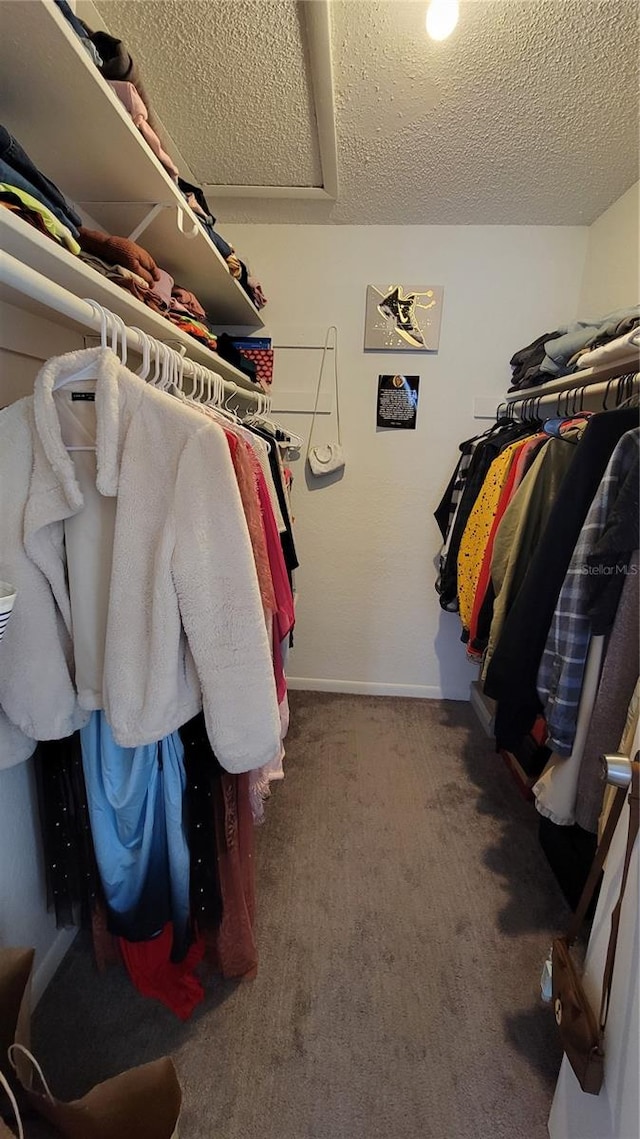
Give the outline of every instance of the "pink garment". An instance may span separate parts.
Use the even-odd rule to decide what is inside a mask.
[[[267,304],[267,299],[260,283],[256,278],[249,274],[248,279],[248,285],[252,292],[254,304],[259,311]]]
[[[277,605],[269,560],[265,533],[253,467],[250,458],[248,445],[229,430],[224,430],[230,452],[239,489],[250,538],[263,606],[271,615],[276,611]]]
[[[110,86],[121,102],[133,120],[134,124],[143,136],[149,147],[172,178],[177,179],[179,172],[172,160],[163,148],[158,136],[149,124],[147,108],[135,86],[131,83],[123,81],[108,81]]]
[[[172,292],[170,307],[172,311],[181,312],[195,317],[203,321],[206,317],[206,313],[200,304],[196,296],[190,291],[179,286],[174,286]]]
[[[280,705],[286,695],[287,689],[281,650],[281,643],[292,631],[295,621],[294,601],[283,555],[280,537],[264,475],[256,460],[259,497],[267,543],[267,548],[276,601],[276,610],[273,617],[273,658],[278,700]]]
[[[207,222],[213,222],[211,216],[202,208],[193,192],[188,192],[186,195],[186,199],[187,203],[195,214]]]
[[[172,299],[172,291],[174,287],[174,279],[164,270],[158,268],[159,277],[150,290],[149,295],[159,304],[163,311],[170,310]]]

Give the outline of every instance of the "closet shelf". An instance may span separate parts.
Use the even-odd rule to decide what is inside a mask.
[[[610,364],[597,367],[580,369],[568,375],[541,385],[508,393],[504,399],[507,404],[532,398],[556,394],[603,382],[630,373],[638,372],[640,368],[640,355],[637,349],[621,359]]]
[[[83,325],[69,314],[76,298],[91,298],[121,317],[128,326],[133,326],[166,343],[184,345],[188,357],[236,384],[238,388],[254,392],[259,390],[246,375],[178,327],[173,325],[136,298],[11,212],[0,210],[0,300],[50,319],[53,308],[57,312],[56,323],[83,330]],[[29,296],[15,286],[12,265],[16,261],[42,278],[37,297]],[[57,286],[66,292],[69,303],[67,314],[54,306],[47,296],[53,292],[49,285]]]
[[[143,139],[127,113],[84,50],[76,36],[52,0],[4,0],[1,6],[0,69],[2,76],[1,119],[41,169],[69,197],[109,232],[127,237],[157,204],[164,207],[140,236],[140,242],[182,287],[193,291],[216,324],[260,328],[264,324],[256,308],[236,280],[171,179]],[[178,227],[178,210],[182,210],[184,234]]]

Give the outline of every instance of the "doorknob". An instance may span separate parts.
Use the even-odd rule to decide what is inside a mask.
[[[602,770],[602,780],[610,785],[621,788],[626,788],[631,785],[632,777],[632,763],[629,756],[621,753],[603,754],[600,759]]]

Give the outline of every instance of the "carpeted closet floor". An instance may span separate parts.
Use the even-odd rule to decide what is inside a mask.
[[[543,1139],[560,1058],[552,1012],[539,1001],[539,974],[552,935],[566,920],[566,908],[536,840],[536,811],[523,800],[466,703],[293,693],[286,781],[275,788],[257,844],[260,974],[253,984],[214,983],[190,1022],[181,1025],[166,1009],[139,996],[119,969],[98,978],[87,945],[78,940],[38,1008],[34,1029],[36,1050],[57,1094],[71,1096],[126,1067],[171,1052],[185,1089],[181,1139]]]

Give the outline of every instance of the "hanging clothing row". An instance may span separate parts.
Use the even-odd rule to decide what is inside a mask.
[[[97,959],[104,962],[119,954],[141,991],[158,997],[184,1017],[203,995],[192,969],[203,956],[227,977],[255,974],[252,828],[261,818],[270,782],[283,777],[283,742],[288,724],[285,654],[294,624],[293,575],[297,565],[285,456],[290,437],[264,415],[269,398],[237,389],[234,400],[257,400],[259,411],[242,419],[228,407],[232,392],[213,374],[136,331],[142,351],[141,375],[127,368],[127,331],[122,322],[102,309],[101,345],[49,360],[37,376],[33,394],[0,412],[0,476],[4,490],[0,523],[0,578],[15,585],[16,598],[0,654],[0,756],[5,767],[35,754],[49,892],[60,925],[79,920],[93,929]],[[185,393],[187,373],[193,380],[191,398]]]
[[[577,393],[560,393],[551,417],[543,420],[534,400],[524,401],[520,419],[511,405],[490,430],[460,445],[460,458],[436,514],[443,538],[437,587],[443,609],[459,612],[469,658],[480,663],[484,694],[494,700],[496,748],[513,755],[528,778],[540,814],[557,826],[579,826],[595,836],[603,797],[597,761],[602,750],[617,751],[638,673],[638,497],[640,433],[637,407],[627,399],[639,376],[623,377],[607,387],[602,412],[584,412]],[[606,411],[611,392],[622,405]],[[567,893],[579,897],[580,880]]]

